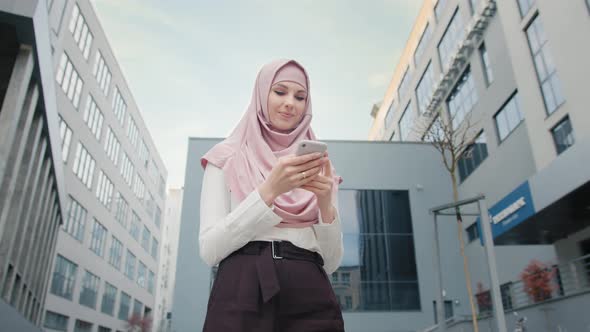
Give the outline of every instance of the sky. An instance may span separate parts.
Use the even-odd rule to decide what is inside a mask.
[[[92,0],[103,28],[149,131],[168,171],[168,188],[183,187],[189,137],[225,137],[230,133],[248,106],[257,73],[264,64],[278,58],[293,58],[305,67],[310,77],[310,93],[313,110],[312,126],[319,139],[346,140],[367,140],[372,119],[370,113],[372,106],[383,98],[422,2],[418,0],[300,0],[294,1],[262,0]]]

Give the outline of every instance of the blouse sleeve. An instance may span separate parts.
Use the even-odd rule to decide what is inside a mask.
[[[324,223],[320,215],[319,223],[314,225],[313,226],[322,254],[322,258],[324,259],[324,268],[327,274],[330,274],[337,270],[341,263],[343,256],[343,237],[341,229],[341,224],[338,209],[337,193],[333,199],[333,205],[335,209],[335,220],[331,223]]]
[[[214,266],[234,251],[240,248],[253,239],[259,233],[280,223],[281,219],[262,199],[257,190],[252,191],[231,213],[231,198],[226,186],[223,171],[219,168],[211,164],[207,164],[204,174],[201,194],[199,243],[200,255],[207,265]]]

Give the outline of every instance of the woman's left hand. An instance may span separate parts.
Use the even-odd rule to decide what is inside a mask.
[[[335,217],[334,208],[332,204],[333,186],[332,166],[329,160],[324,165],[324,174],[317,174],[313,180],[302,186],[300,188],[311,192],[315,194],[317,198],[318,204],[324,223],[332,223]]]

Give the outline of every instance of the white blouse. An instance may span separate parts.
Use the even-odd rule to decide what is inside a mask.
[[[318,252],[324,260],[324,269],[329,274],[335,271],[341,263],[343,252],[343,244],[340,219],[338,213],[337,197],[334,197],[335,219],[332,223],[324,223],[320,217],[319,223],[310,227],[298,228],[280,228],[275,226],[281,222],[281,217],[274,213],[273,206],[269,207],[259,195],[258,190],[253,190],[240,204],[227,188],[222,170],[214,165],[208,164],[204,173],[201,196],[200,209],[200,228],[199,237],[200,257],[210,266],[214,266],[230,254],[251,241],[289,241],[298,247]]]

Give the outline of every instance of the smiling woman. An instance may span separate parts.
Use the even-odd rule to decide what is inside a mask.
[[[337,208],[337,189],[341,179],[336,175],[325,153],[312,153],[300,156],[294,155],[299,141],[316,139],[310,125],[312,113],[309,92],[309,80],[302,66],[292,60],[278,60],[265,65],[258,75],[251,104],[242,119],[229,137],[212,148],[200,161],[205,170],[202,191],[199,241],[201,258],[210,266],[220,265],[210,295],[204,331],[344,331],[343,320],[339,305],[327,275],[336,270],[341,262],[343,254],[342,233]]]

